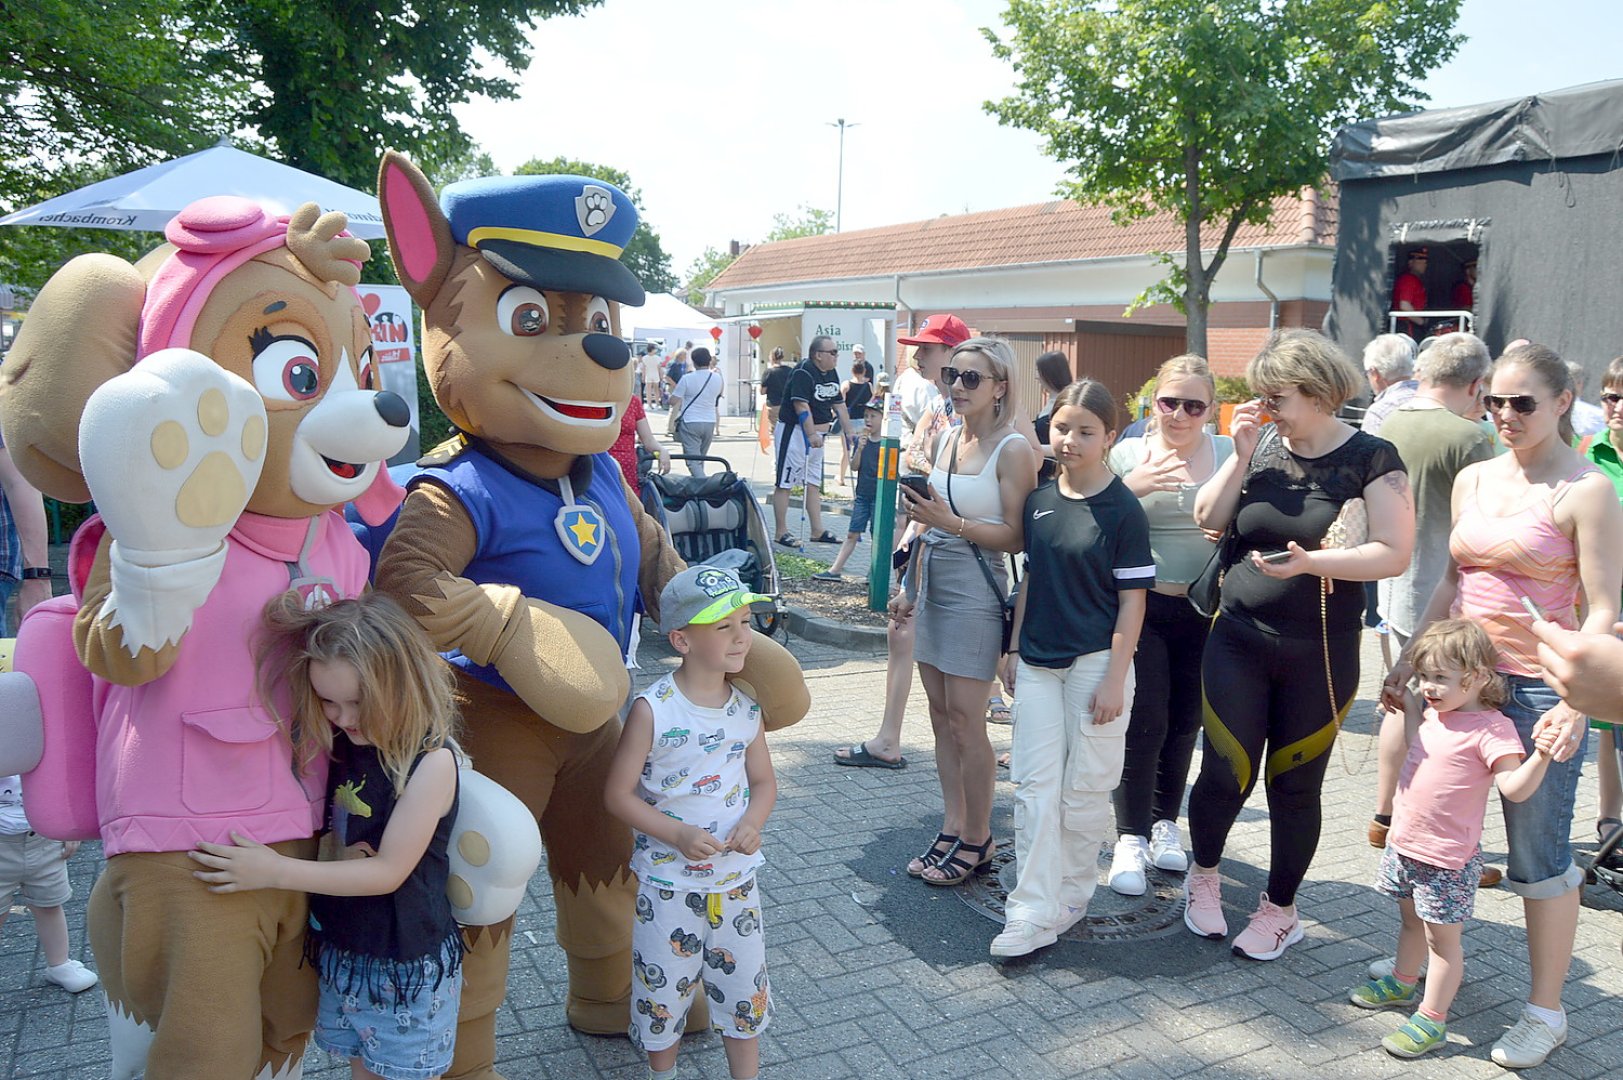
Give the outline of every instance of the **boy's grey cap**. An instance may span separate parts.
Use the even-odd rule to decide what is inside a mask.
[[[695,624],[706,625],[719,621],[738,609],[754,603],[770,602],[770,597],[748,591],[732,571],[716,567],[701,565],[686,569],[671,579],[660,593],[660,629],[663,634]]]

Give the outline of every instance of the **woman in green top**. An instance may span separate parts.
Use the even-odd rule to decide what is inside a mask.
[[[1623,501],[1623,356],[1610,362],[1602,383],[1601,407],[1607,426],[1604,431],[1585,438],[1580,444],[1580,452],[1611,480]],[[1590,720],[1598,732],[1597,768],[1598,778],[1598,809],[1597,834],[1603,841],[1612,829],[1623,827],[1623,764],[1620,759],[1616,726],[1597,720]]]
[[[1114,798],[1118,838],[1108,883],[1120,895],[1142,895],[1147,888],[1146,863],[1171,872],[1185,872],[1187,861],[1178,824],[1193,748],[1202,723],[1201,662],[1209,624],[1186,599],[1189,584],[1198,576],[1212,555],[1212,536],[1193,522],[1195,495],[1233,452],[1233,440],[1205,430],[1215,403],[1215,383],[1205,359],[1191,354],[1168,359],[1157,372],[1151,430],[1143,436],[1121,440],[1110,453],[1109,463],[1140,502],[1147,517],[1156,573],[1135,658],[1139,689],[1133,700],[1122,779]]]

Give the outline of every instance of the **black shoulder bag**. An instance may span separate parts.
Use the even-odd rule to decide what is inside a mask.
[[[992,592],[999,602],[1002,618],[1001,653],[1006,654],[1013,644],[1012,638],[1017,594],[1013,591],[1006,593],[999,587],[986,557],[975,543],[963,537],[974,555]],[[956,465],[959,435],[955,433],[947,471],[946,494],[949,507],[955,515],[963,517],[957,510],[952,498],[951,481]],[[995,467],[995,461],[987,464]]]
[[[1239,540],[1236,527],[1239,510],[1251,478],[1255,474],[1259,457],[1271,440],[1277,437],[1277,430],[1270,426],[1260,438],[1245,468],[1241,483],[1240,498],[1233,517],[1223,531],[1207,564],[1189,587],[1187,597],[1199,614],[1208,619],[1215,617],[1220,607],[1223,575],[1240,559]]]

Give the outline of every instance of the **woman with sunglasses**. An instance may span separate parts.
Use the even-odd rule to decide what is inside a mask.
[[[1494,365],[1485,401],[1507,453],[1460,471],[1453,488],[1450,561],[1414,631],[1450,615],[1480,621],[1496,647],[1511,696],[1501,710],[1512,719],[1529,754],[1536,736],[1555,731],[1554,761],[1537,791],[1523,803],[1503,802],[1508,851],[1505,887],[1523,898],[1532,983],[1522,1016],[1491,1049],[1492,1060],[1508,1069],[1538,1066],[1566,1039],[1567,1025],[1561,1001],[1575,938],[1584,873],[1571,858],[1569,839],[1587,728],[1584,714],[1565,704],[1543,678],[1532,623],[1541,615],[1566,630],[1610,635],[1618,614],[1623,565],[1617,544],[1623,521],[1617,492],[1605,476],[1572,448],[1571,406],[1574,396],[1568,367],[1553,351],[1535,343],[1512,346]],[[1384,683],[1383,702],[1397,702],[1413,673],[1406,649]]]
[[[941,432],[932,448],[927,499],[901,487],[909,518],[925,527],[909,567],[907,587],[890,602],[892,618],[903,619],[916,610],[914,655],[928,700],[944,806],[944,823],[935,841],[906,867],[909,873],[937,886],[959,885],[991,863],[991,817],[995,772],[994,755],[986,729],[987,705],[1003,650],[1003,614],[1007,585],[1002,553],[1021,551],[1023,539],[1021,513],[1036,478],[1036,455],[1015,424],[1018,408],[1011,347],[1001,340],[977,336],[957,345],[940,379],[962,424]]]
[[[1271,961],[1304,936],[1294,900],[1317,847],[1322,819],[1321,791],[1331,748],[1357,688],[1363,592],[1353,583],[1397,575],[1410,561],[1414,528],[1413,506],[1403,463],[1389,442],[1351,428],[1335,412],[1360,389],[1360,374],[1334,342],[1311,330],[1276,332],[1247,367],[1246,380],[1260,399],[1237,406],[1232,425],[1235,453],[1196,497],[1195,520],[1204,528],[1234,527],[1242,556],[1222,578],[1220,606],[1206,643],[1202,667],[1205,751],[1188,812],[1195,861],[1186,878],[1186,924],[1196,935],[1220,940],[1228,934],[1220,896],[1219,864],[1229,832],[1259,778],[1265,783],[1271,838],[1267,888],[1247,927],[1232,942],[1236,955]],[[1324,543],[1348,503],[1360,498],[1367,509],[1368,538],[1349,548]],[[1270,417],[1274,430],[1264,435],[1262,424]]]
[[[1193,750],[1202,719],[1200,669],[1209,623],[1186,600],[1188,588],[1212,556],[1211,535],[1194,521],[1196,495],[1234,452],[1233,439],[1206,430],[1215,399],[1215,381],[1204,358],[1189,353],[1166,361],[1159,369],[1153,397],[1153,427],[1145,436],[1125,438],[1112,449],[1108,462],[1140,502],[1149,522],[1149,537],[1156,571],[1135,658],[1139,689],[1133,701],[1122,780],[1114,795],[1117,840],[1108,886],[1121,895],[1141,896],[1147,888],[1146,863],[1181,874],[1188,866],[1178,822]]]

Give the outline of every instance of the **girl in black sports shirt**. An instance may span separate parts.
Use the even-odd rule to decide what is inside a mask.
[[[1019,882],[1006,901],[1006,928],[991,943],[992,956],[1020,956],[1046,946],[1082,918],[1097,883],[1096,853],[1115,834],[1110,794],[1120,782],[1134,681],[1132,663],[1154,573],[1147,520],[1139,503],[1105,461],[1114,442],[1116,407],[1111,393],[1099,382],[1084,380],[1065,388],[1055,399],[1049,427],[1059,475],[1027,496],[1023,516],[1028,574],[1020,590],[1015,619],[1016,645],[1004,659],[1001,677],[1014,699],[1012,776],[1016,785],[1015,847]]]

